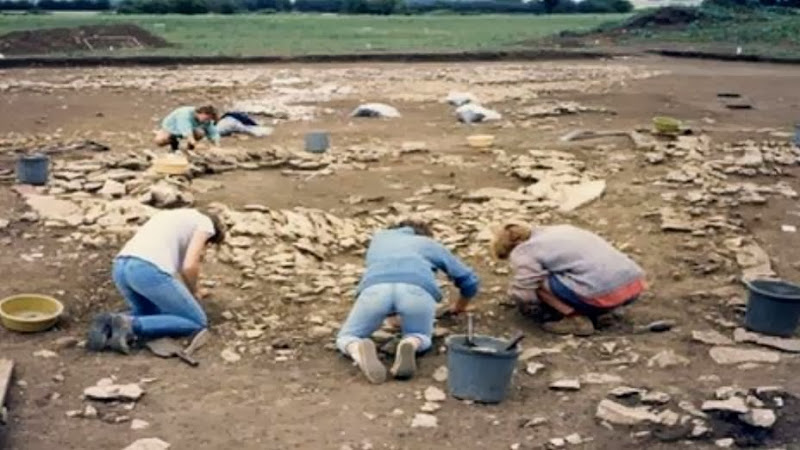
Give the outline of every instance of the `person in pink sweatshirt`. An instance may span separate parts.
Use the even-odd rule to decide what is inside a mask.
[[[508,224],[494,230],[494,238],[491,245],[492,255],[499,259],[509,259],[513,272],[508,294],[524,309],[538,302],[544,303],[563,316],[560,320],[547,322],[542,326],[545,330],[556,334],[591,335],[595,330],[593,319],[636,300],[645,289],[644,272],[637,263],[595,233],[569,225],[532,227],[520,224]]]

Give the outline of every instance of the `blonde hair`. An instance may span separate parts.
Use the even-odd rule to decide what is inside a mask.
[[[520,244],[530,238],[532,230],[530,226],[518,223],[508,223],[500,227],[493,228],[493,238],[490,245],[490,252],[493,257],[502,260],[507,259],[513,250]]]

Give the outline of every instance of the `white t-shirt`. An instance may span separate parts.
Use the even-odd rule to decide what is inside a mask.
[[[210,218],[193,209],[176,209],[158,212],[149,219],[125,245],[118,256],[127,256],[136,257],[152,263],[167,273],[173,275],[180,272],[187,248],[195,231],[202,231],[208,233],[211,237],[215,232],[214,225]]]

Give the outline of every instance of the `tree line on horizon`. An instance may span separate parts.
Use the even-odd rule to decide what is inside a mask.
[[[287,12],[393,15],[406,15],[440,13],[473,14],[497,13],[510,14],[559,14],[582,13],[625,13],[634,10],[629,0],[413,0],[204,0],[123,0],[115,5],[109,0],[40,0],[36,2],[21,0],[0,0],[0,10],[37,12],[56,11],[107,11],[122,14],[213,14],[259,13],[266,14]]]

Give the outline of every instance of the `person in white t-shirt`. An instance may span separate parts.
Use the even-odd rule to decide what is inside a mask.
[[[177,209],[158,212],[149,219],[125,245],[115,259],[113,265],[113,280],[130,309],[130,313],[120,314],[103,313],[95,317],[90,327],[87,348],[96,352],[107,348],[128,354],[131,342],[169,336],[174,337],[192,335],[207,327],[207,316],[195,298],[200,267],[208,244],[219,244],[225,239],[224,227],[217,216],[192,209]]]

